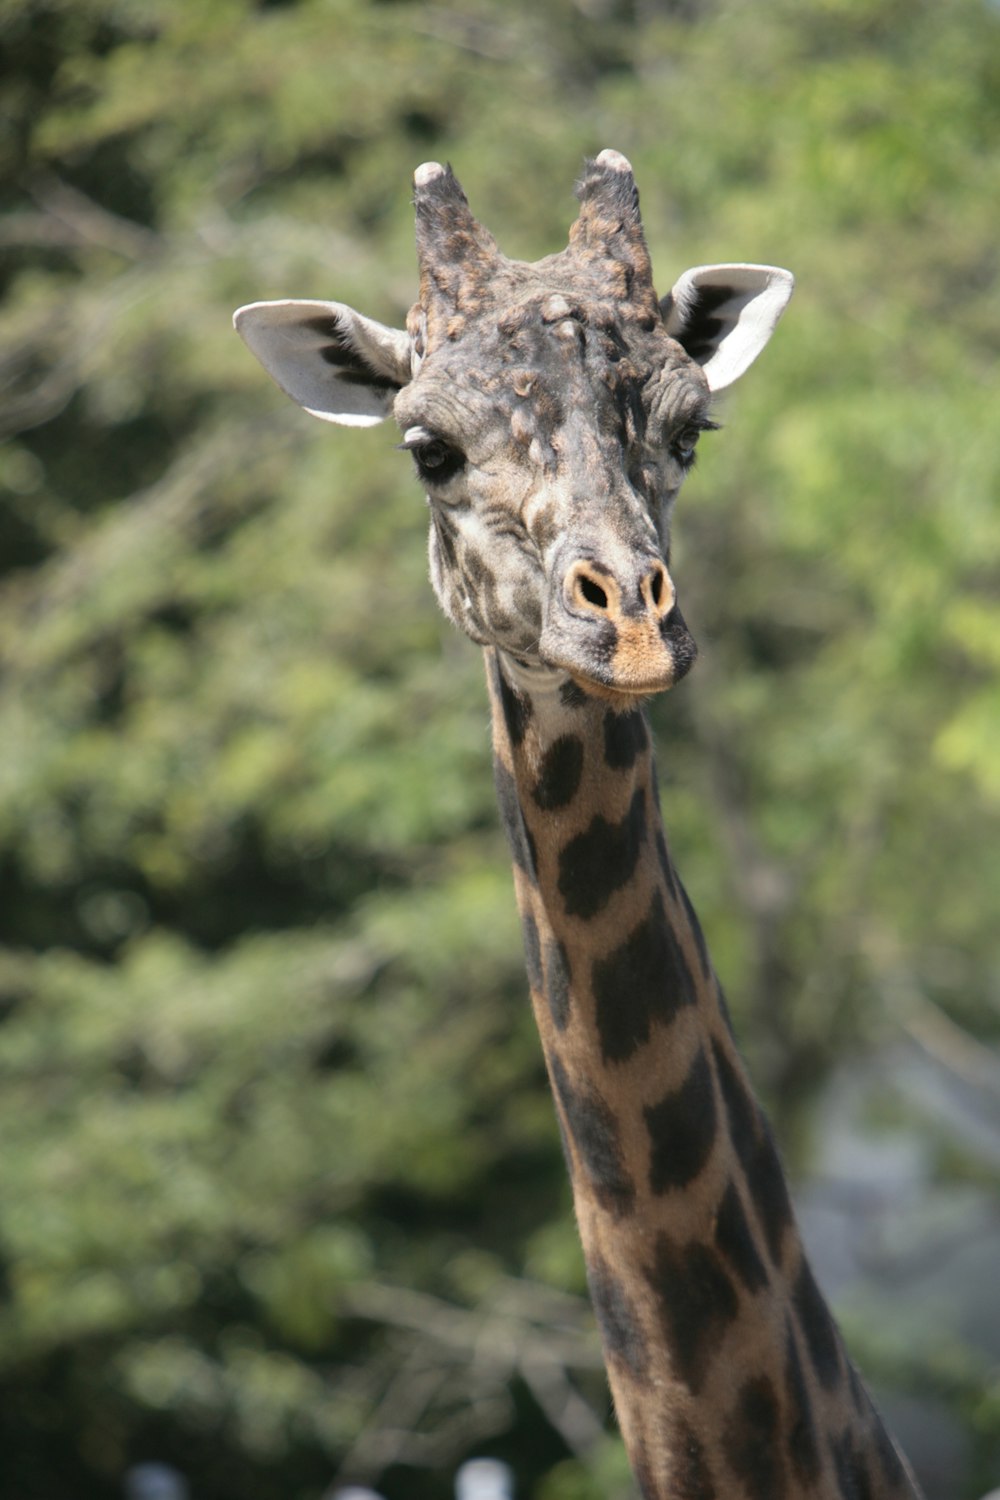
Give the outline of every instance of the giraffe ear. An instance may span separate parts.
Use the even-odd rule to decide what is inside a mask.
[[[321,301],[285,300],[253,303],[239,309],[234,316],[234,327],[260,362],[285,393],[312,414],[324,420],[352,426],[369,426],[382,421],[390,412],[396,393],[411,379],[411,343],[409,335],[367,318],[343,304]]]
[[[720,390],[734,382],[747,369],[767,343],[794,289],[794,277],[786,270],[777,267],[748,264],[723,264],[697,267],[685,271],[659,305],[667,331],[703,367],[711,390]]]

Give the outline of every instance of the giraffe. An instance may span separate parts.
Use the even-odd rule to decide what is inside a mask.
[[[413,176],[421,290],[403,331],[386,327],[340,303],[290,300],[251,304],[234,315],[239,334],[285,392],[320,419],[365,427],[393,414],[428,496],[430,577],[446,616],[485,650],[498,804],[510,847],[531,997],[560,1126],[585,1262],[618,1421],[645,1500],[879,1500],[920,1494],[847,1355],[805,1256],[769,1126],[750,1088],[699,924],[667,849],[644,699],[679,682],[697,655],[669,573],[671,511],[702,432],[712,428],[711,395],[739,378],[767,342],[794,286],[787,270],[743,264],[694,267],[657,299],[631,164],[611,149],[586,163],[567,249],[530,264],[507,259],[474,215],[450,167],[425,162]]]

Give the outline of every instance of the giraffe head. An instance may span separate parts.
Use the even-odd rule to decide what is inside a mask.
[[[668,572],[670,519],[674,500],[710,418],[711,395],[740,376],[765,345],[792,291],[792,276],[779,268],[738,264],[699,267],[685,272],[662,300],[654,290],[631,166],[621,154],[607,149],[587,166],[577,191],[581,207],[565,250],[532,264],[507,259],[474,216],[451,168],[428,162],[414,176],[420,292],[404,331],[388,328],[342,304],[314,301],[255,302],[236,313],[236,328],[279,385],[313,415],[347,425],[370,425],[393,413],[429,498],[431,579],[447,616],[476,641],[499,648],[517,664],[570,677],[586,690],[624,699],[665,689],[682,676],[696,655]]]

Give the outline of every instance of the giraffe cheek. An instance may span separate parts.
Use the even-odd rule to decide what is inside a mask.
[[[494,554],[490,576],[478,580],[473,596],[489,643],[518,655],[533,656],[537,651],[542,619],[536,576],[533,570],[518,559],[508,562]]]
[[[521,626],[529,631],[536,641],[542,627],[542,609],[537,593],[530,579],[522,579],[515,584],[511,592],[511,610]]]
[[[439,603],[449,622],[476,643],[485,646],[493,643],[493,639],[471,599],[461,579],[455,543],[449,535],[433,524],[430,531],[428,552],[431,583]]]
[[[438,528],[432,523],[429,534],[428,547],[429,572],[433,589],[443,611],[452,624],[460,629],[464,629],[457,597],[451,581],[455,562],[454,548],[449,538],[443,538]]]

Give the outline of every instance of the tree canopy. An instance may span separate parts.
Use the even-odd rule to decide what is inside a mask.
[[[409,175],[424,158],[449,159],[506,253],[533,259],[563,245],[581,158],[610,144],[632,159],[661,292],[686,265],[729,259],[790,265],[799,290],[770,350],[732,396],[681,498],[674,569],[703,658],[688,683],[654,708],[667,824],[793,1175],[822,1184],[835,1083],[868,1074],[859,1117],[874,1154],[894,1143],[919,1162],[917,1208],[877,1244],[873,1272],[833,1289],[855,1353],[894,1413],[945,1434],[924,1470],[929,1494],[969,1499],[1000,1479],[1000,1325],[959,1297],[885,1299],[883,1277],[915,1277],[912,1250],[935,1261],[998,1237],[1000,778],[1000,297],[1000,12],[984,0],[503,0],[9,0],[0,7],[0,746],[0,1488],[17,1500],[116,1496],[129,1462],[166,1458],[188,1474],[196,1500],[316,1500],[334,1479],[374,1481],[391,1500],[442,1500],[461,1459],[488,1449],[513,1463],[521,1495],[558,1500],[628,1493],[591,1326],[555,1127],[526,995],[507,860],[495,819],[479,654],[439,617],[426,579],[424,502],[390,430],[334,433],[284,404],[230,330],[231,309],[254,298],[335,297],[398,325],[415,291]]]

